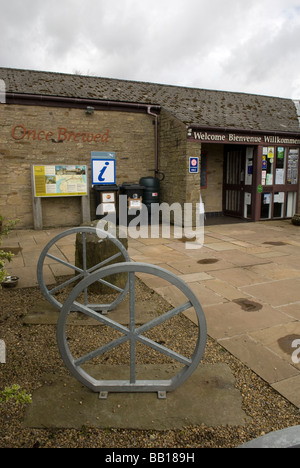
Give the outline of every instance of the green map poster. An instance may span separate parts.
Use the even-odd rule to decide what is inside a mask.
[[[34,186],[34,193],[35,197],[52,197],[81,196],[85,196],[88,194],[87,179],[87,167],[80,165],[47,165],[43,166],[33,166]]]

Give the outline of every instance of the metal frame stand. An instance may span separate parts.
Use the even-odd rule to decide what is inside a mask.
[[[60,239],[68,235],[81,232],[83,236],[84,251],[83,255],[86,259],[86,233],[95,231],[95,228],[74,228],[63,233],[54,238],[44,249],[38,263],[38,277],[41,289],[47,300],[60,310],[57,326],[57,341],[60,353],[64,363],[72,375],[80,382],[94,392],[99,393],[99,399],[106,399],[109,392],[127,393],[138,392],[157,392],[159,398],[165,399],[168,392],[173,391],[185,382],[197,368],[203,356],[206,347],[207,333],[206,319],[199,301],[187,284],[174,274],[162,268],[142,263],[130,262],[126,249],[117,239],[107,233],[107,237],[119,247],[121,252],[87,270],[85,261],[84,268],[80,269],[50,254],[49,249]],[[147,323],[140,326],[136,326],[135,305],[135,273],[143,273],[156,276],[168,282],[180,290],[185,296],[187,300],[181,305],[170,310]],[[68,315],[75,310],[121,333],[120,337],[78,358],[73,356],[69,347],[66,331]],[[176,316],[190,309],[194,308],[197,320],[197,340],[193,354],[191,358],[182,355],[145,336],[146,332],[166,322]],[[81,367],[93,359],[111,351],[126,342],[130,343],[130,374],[127,380],[97,380]],[[170,380],[136,380],[136,343],[141,343],[184,366]],[[45,283],[42,270],[44,262],[47,257],[57,261],[80,273],[75,279],[68,280],[49,291]],[[116,300],[110,304],[89,304],[87,294],[89,286],[98,281],[108,284],[120,293]],[[129,307],[130,317],[129,326],[127,327],[113,320],[107,315],[99,314],[99,310],[113,310],[124,298],[129,290]],[[118,288],[104,280],[105,277],[120,273],[128,273],[128,281],[124,290]],[[78,279],[82,279],[73,289],[63,305],[53,297],[54,293]],[[107,266],[108,263],[123,255],[125,262]],[[76,300],[84,292],[85,299],[83,304]]]
[[[54,297],[55,293],[62,290],[67,286],[89,276],[93,272],[103,267],[113,261],[123,257],[126,262],[130,262],[130,258],[126,249],[120,241],[108,232],[99,230],[94,227],[80,227],[67,230],[54,237],[44,248],[40,256],[37,267],[37,276],[40,288],[45,298],[56,308],[61,309],[63,304]],[[83,268],[81,269],[65,260],[58,257],[50,253],[51,248],[60,240],[68,236],[78,233],[82,235],[83,255],[82,262]],[[91,268],[87,269],[87,250],[86,238],[87,234],[96,234],[101,232],[101,239],[109,239],[119,250],[119,252]],[[46,284],[44,274],[44,266],[47,257],[69,268],[72,273],[77,272],[78,274],[72,278],[66,281],[49,290]],[[102,312],[112,310],[119,305],[127,294],[129,287],[129,280],[123,290],[115,285],[102,280],[98,281],[104,283],[113,290],[120,293],[118,297],[110,304],[89,304],[89,307]],[[88,291],[86,287],[84,291],[84,304],[88,306]]]
[[[107,396],[104,392],[158,392],[161,397],[165,397],[167,391],[173,391],[191,376],[199,365],[205,349],[207,333],[205,317],[201,306],[193,292],[183,281],[173,274],[157,266],[152,266],[142,263],[135,263],[131,262],[118,264],[104,268],[93,273],[89,277],[82,280],[72,291],[61,310],[57,326],[57,341],[62,358],[66,366],[74,377],[94,392],[99,392],[102,399]],[[84,289],[105,276],[124,272],[129,272],[129,290],[130,326],[126,327],[112,320],[107,316],[99,315],[90,307],[77,303],[76,299]],[[187,301],[181,305],[174,308],[142,326],[136,327],[135,318],[135,290],[134,286],[136,273],[144,273],[157,276],[169,282],[176,287],[187,297]],[[66,336],[66,324],[69,313],[74,309],[122,333],[121,337],[79,358],[75,359],[71,353]],[[198,322],[198,340],[192,358],[188,358],[144,336],[142,334],[193,307],[195,310]],[[117,380],[113,381],[97,380],[88,374],[81,366],[85,363],[114,349],[127,341],[130,341],[130,375],[128,380]],[[136,357],[135,350],[137,341],[184,365],[183,369],[170,380],[136,380]]]

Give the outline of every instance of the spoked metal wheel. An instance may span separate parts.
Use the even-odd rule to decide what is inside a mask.
[[[105,395],[109,392],[156,392],[163,397],[169,391],[173,391],[191,376],[198,366],[205,350],[207,335],[206,320],[200,303],[189,287],[177,276],[159,267],[140,263],[129,262],[131,263],[121,263],[105,267],[82,280],[73,290],[65,302],[60,314],[57,326],[57,341],[62,358],[66,366],[74,377],[90,389]],[[79,304],[76,300],[83,290],[93,283],[105,277],[118,272],[129,272],[129,327],[105,316],[97,314],[91,307]],[[183,298],[183,304],[165,312],[141,326],[136,325],[135,289],[136,273],[144,273],[156,276],[178,288]],[[92,350],[86,351],[82,355],[71,348],[72,340],[76,342],[76,334],[70,340],[67,334],[67,322],[71,311],[75,308],[89,318],[93,319],[105,328],[111,328],[116,335],[112,340],[105,343],[101,342],[102,334],[100,325],[97,340],[93,340]],[[185,352],[178,352],[176,348],[180,340],[179,336],[174,336],[175,350],[167,347],[162,340],[156,340],[154,328],[161,326],[171,328],[171,320],[191,308],[196,312],[198,327],[193,326],[194,339],[191,354],[187,356]],[[171,379],[163,380],[137,380],[137,349],[140,344],[166,359],[174,363],[175,374]],[[93,365],[91,361],[105,358],[104,363],[110,358],[110,354],[126,343],[129,350],[127,367],[128,371],[127,379],[122,378],[114,380],[98,378],[92,375],[91,369]],[[117,367],[123,371],[124,363]]]
[[[108,232],[104,231],[100,231],[94,227],[78,227],[64,231],[52,239],[43,250],[40,256],[37,267],[37,276],[40,288],[45,298],[56,308],[61,309],[63,304],[57,297],[57,293],[61,292],[66,288],[75,283],[89,276],[94,272],[102,268],[112,262],[118,261],[130,262],[130,258],[126,249],[120,241]],[[87,266],[87,236],[90,234],[98,234],[100,233],[99,241],[107,239],[116,246],[116,253],[97,264],[89,268]],[[91,309],[104,312],[112,310],[121,302],[128,292],[129,284],[129,277],[124,287],[120,287],[108,281],[103,280],[99,278],[99,282],[106,285],[111,291],[113,296],[112,302],[102,304],[89,302],[89,294],[87,286],[83,291],[83,301],[84,305],[88,305]],[[69,262],[56,245],[59,241],[66,237],[78,234],[82,236],[82,257],[81,262],[82,268],[75,265],[75,259],[74,264]],[[66,277],[68,271],[70,277],[66,280],[64,279],[50,290],[46,283],[44,269],[46,261],[50,261],[64,266]],[[74,243],[74,255],[75,253],[75,241]]]

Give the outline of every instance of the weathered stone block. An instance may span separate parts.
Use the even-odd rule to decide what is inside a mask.
[[[98,264],[110,258],[121,251],[119,249],[110,239],[100,239],[96,233],[86,233],[86,250],[87,270]],[[76,240],[75,265],[80,268],[83,268],[83,248],[82,235],[77,233]],[[128,277],[128,273],[122,273],[105,277],[104,280],[123,289],[125,287]],[[92,292],[104,294],[110,294],[115,292],[114,289],[99,282],[96,282],[88,289]],[[126,250],[128,249],[128,238],[119,238],[119,227],[116,227],[116,238],[122,243]],[[122,255],[116,259],[110,262],[107,265],[124,262],[126,258]],[[98,220],[92,222],[89,226],[97,227]]]

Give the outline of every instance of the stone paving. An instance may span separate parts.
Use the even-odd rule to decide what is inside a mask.
[[[203,307],[208,325],[208,334],[260,376],[288,400],[300,408],[300,351],[293,347],[294,340],[300,340],[300,229],[292,225],[290,221],[273,221],[267,222],[207,225],[205,229],[205,240],[202,249],[188,250],[182,240],[172,238],[146,239],[129,239],[129,253],[132,260],[158,265],[180,276],[193,290]],[[42,231],[14,230],[1,246],[20,250],[8,267],[10,273],[20,277],[18,288],[37,286],[36,271],[37,261],[44,246],[56,235],[66,229],[51,229]],[[143,281],[149,286],[175,306],[182,304],[182,297],[175,287],[155,277],[141,274]],[[66,273],[64,266],[47,259],[45,270],[45,278],[49,284],[54,282],[55,276]],[[70,236],[58,242],[57,249],[70,262],[74,261],[74,239]],[[195,320],[191,313],[189,319]]]

